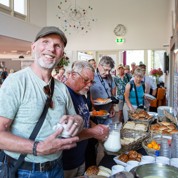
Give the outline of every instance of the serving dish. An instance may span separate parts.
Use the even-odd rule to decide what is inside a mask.
[[[135,112],[133,112],[129,110],[128,111],[128,115],[130,119],[131,120],[135,121],[139,121],[151,123],[153,122],[155,118],[154,119],[153,115],[149,115],[148,112],[144,111],[146,110],[140,109],[136,109]]]
[[[142,142],[150,136],[150,132],[137,131],[135,130],[121,129],[121,143],[122,146],[120,151],[118,152],[123,152],[133,150],[137,150],[141,148],[142,146]],[[124,139],[125,138],[132,139],[132,142],[127,142],[126,144],[125,140],[123,143],[122,139]]]
[[[153,156],[157,155],[158,150],[152,148],[148,148],[147,146],[149,142],[150,143],[153,139],[154,140],[159,144],[161,144],[161,140],[163,139],[167,139],[169,144],[170,142],[171,144],[172,137],[170,135],[166,135],[156,134],[158,135],[153,135],[151,139],[150,137],[146,139],[142,142],[142,146],[145,150],[148,155]]]
[[[130,171],[136,178],[178,178],[178,168],[177,168],[173,166],[168,165],[159,163],[150,163],[152,164],[147,164],[138,166],[134,168]]]

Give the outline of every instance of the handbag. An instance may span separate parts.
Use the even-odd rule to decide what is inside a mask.
[[[2,150],[1,153],[1,157],[2,163],[0,163],[0,178],[17,178],[18,176],[17,177],[16,173],[18,169],[22,164],[27,154],[20,154],[20,155],[15,165],[14,166],[10,164],[5,160],[6,158],[5,154]],[[51,83],[50,88],[51,86],[51,92],[49,96],[47,96],[47,99],[42,113],[40,117],[31,134],[29,138],[31,140],[35,140],[36,137],[39,132],[41,127],[44,122],[49,106],[50,107],[52,100],[52,98],[54,90],[54,79],[52,76]]]
[[[111,96],[110,99],[111,99],[113,104],[118,104],[119,102],[119,101],[115,96]]]

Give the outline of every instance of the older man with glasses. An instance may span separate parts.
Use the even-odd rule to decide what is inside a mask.
[[[67,85],[70,94],[77,114],[78,114],[83,117],[84,124],[84,128],[78,135],[80,139],[81,140],[77,143],[77,147],[76,147],[72,149],[63,151],[63,162],[65,178],[71,178],[84,175],[85,169],[85,154],[89,138],[94,138],[99,140],[103,140],[108,136],[109,128],[104,125],[99,124],[97,125],[93,123],[90,119],[90,114],[87,103],[86,95],[92,85],[93,85],[94,81],[94,68],[86,61],[76,61],[73,65],[72,69],[69,75],[68,79],[65,84]]]
[[[96,100],[98,98],[102,98],[104,99],[112,97],[110,96],[115,96],[116,90],[115,82],[114,81],[110,73],[111,69],[113,69],[115,64],[114,65],[114,61],[111,57],[107,56],[103,56],[99,62],[98,67],[95,74],[94,79],[95,83],[91,86],[90,90],[91,98],[92,100]],[[110,103],[99,105],[97,105],[93,104],[94,109],[99,110],[106,110],[109,114],[109,115],[108,119],[104,120],[99,118],[97,120],[98,123],[108,124],[112,122],[112,119],[115,115],[114,104]]]

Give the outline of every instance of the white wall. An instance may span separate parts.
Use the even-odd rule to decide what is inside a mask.
[[[78,34],[68,35],[69,42],[66,49],[73,50],[107,50],[130,49],[165,49],[162,44],[169,44],[169,40],[168,33],[169,32],[168,21],[170,18],[169,7],[169,3],[172,1],[166,0],[111,0],[91,0],[89,1],[77,0],[77,4],[82,7],[86,7],[90,4],[93,8],[93,16],[98,19],[89,33],[85,35]],[[60,22],[56,16],[58,10],[57,7],[60,1],[55,1],[47,0],[47,5],[48,9],[47,14],[47,25],[56,25],[60,27]],[[127,27],[126,41],[124,45],[118,45],[114,42],[116,37],[113,32],[116,25],[121,23]]]

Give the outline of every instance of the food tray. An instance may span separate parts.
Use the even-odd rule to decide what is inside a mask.
[[[144,131],[148,131],[149,129],[149,123],[148,122],[136,121],[127,121],[123,126],[122,128],[125,129],[130,130],[134,130],[139,131],[133,128],[135,127],[131,128],[133,129],[129,128],[131,129],[128,128],[124,128],[124,127],[127,123],[128,122],[134,122],[136,126],[136,124],[142,124],[146,126],[146,130],[142,130]]]
[[[162,120],[161,122],[157,120],[158,121],[154,124],[150,125],[150,132],[154,133],[155,134],[170,135],[172,135],[174,133],[178,133],[178,129],[176,128],[176,124],[172,122],[170,122],[170,120],[165,119],[167,120]],[[169,123],[171,124],[167,126],[168,125],[163,124],[163,122],[168,123]],[[174,128],[169,128],[170,125],[173,125],[170,127],[174,126],[172,127]],[[161,127],[165,127],[164,129],[160,129]]]
[[[148,114],[147,112],[142,109],[136,109],[134,113],[132,111],[128,110],[128,115],[130,119],[131,120],[135,121],[144,122],[152,123],[155,119],[155,117],[150,115],[150,118],[143,117],[137,118],[133,117],[133,114],[137,114],[143,111],[144,112]]]
[[[122,144],[122,149],[118,152],[124,152],[132,150],[137,150],[141,148],[142,146],[142,142],[150,136],[150,132],[137,131],[133,130],[126,129],[122,129],[121,132],[121,139],[125,137],[126,138],[135,138],[139,136],[139,137],[141,137],[136,140],[128,144]]]

